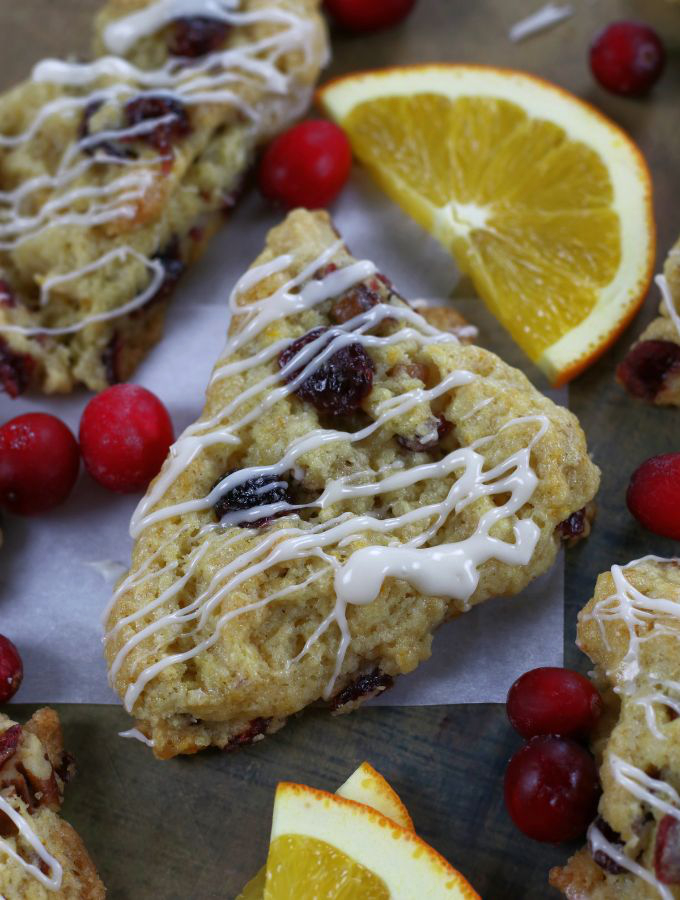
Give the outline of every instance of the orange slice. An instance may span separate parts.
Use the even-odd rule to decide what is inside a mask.
[[[337,795],[371,807],[403,828],[415,832],[413,822],[405,806],[398,795],[384,777],[378,773],[368,762],[363,762],[340,788],[336,791]]]
[[[565,383],[594,361],[617,337],[641,305],[652,275],[655,250],[650,174],[638,148],[614,123],[575,96],[534,76],[512,71],[472,65],[424,65],[353,74],[331,82],[317,92],[321,108],[346,130],[355,153],[389,195],[449,249],[486,304],[526,353],[557,385]]]
[[[367,762],[363,762],[337,791],[338,795],[373,808],[400,826],[411,831],[415,830],[409,814],[401,799],[384,777]],[[263,867],[257,874],[244,888],[237,900],[263,900],[266,876],[266,867]]]
[[[461,874],[415,834],[365,805],[339,796],[296,784],[282,783],[277,787],[263,900],[312,900],[322,897],[326,900],[421,900],[425,897],[438,900],[472,900],[478,896]]]

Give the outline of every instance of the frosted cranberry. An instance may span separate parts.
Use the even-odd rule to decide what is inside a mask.
[[[16,646],[6,637],[0,634],[0,703],[4,703],[10,700],[17,692],[23,679],[23,664]]]
[[[322,364],[298,386],[295,392],[301,399],[311,403],[321,412],[332,415],[345,415],[358,409],[372,388],[374,369],[373,362],[359,343],[352,343],[341,348]],[[316,328],[290,344],[279,356],[279,364],[282,368],[294,359],[304,347],[325,333],[326,328]],[[287,383],[291,381],[300,373],[299,369],[288,374],[286,378]]]
[[[403,20],[411,11],[415,5],[415,0],[367,0],[325,0],[325,8],[339,25],[351,31],[360,32],[372,31],[392,26]]]
[[[620,865],[602,849],[596,850],[589,830],[588,841],[589,850],[593,859],[600,868],[609,873],[615,875],[622,874],[627,870]],[[598,817],[593,824],[594,826],[611,845],[623,847],[623,842],[620,835],[602,818]]]
[[[169,48],[171,54],[187,58],[194,58],[206,55],[218,49],[223,43],[231,28],[230,24],[222,20],[201,16],[194,16],[190,17],[180,17],[173,22],[173,33]]]
[[[125,107],[126,124],[129,128],[146,121],[170,117],[166,122],[160,123],[149,130],[138,135],[124,138],[125,142],[142,141],[148,144],[162,154],[168,153],[174,143],[181,138],[186,136],[192,131],[185,107],[180,101],[169,95],[142,95],[128,102]]]
[[[661,883],[673,885],[680,884],[680,822],[675,816],[665,815],[658,824],[654,857],[655,874]]]
[[[646,340],[638,343],[632,348],[617,368],[616,372],[618,380],[632,395],[652,402],[664,388],[669,377],[676,374],[680,377],[680,344],[671,341],[659,340]]]
[[[12,512],[21,515],[33,515],[48,511],[64,502],[74,486],[79,471],[79,448],[71,432],[57,417],[45,413],[28,413],[12,419],[0,428],[0,503]]]
[[[533,738],[512,757],[505,773],[504,790],[506,808],[515,825],[526,835],[538,841],[554,843],[576,839],[583,835],[596,812],[599,790],[596,768],[593,758],[582,746],[570,739],[553,736],[539,736]]]
[[[159,471],[173,441],[173,427],[166,408],[153,393],[137,385],[121,384],[110,387],[92,399],[85,408],[80,425],[80,440],[85,466],[94,479],[109,490],[120,493],[130,493],[144,490]]]
[[[238,484],[226,493],[216,502],[214,507],[217,517],[220,521],[227,513],[235,511],[244,511],[254,508],[289,501],[288,482],[282,477],[271,475],[260,475]],[[262,527],[271,521],[273,517],[264,517],[253,521],[245,521],[238,523],[246,527]]]
[[[613,93],[625,96],[639,96],[649,91],[658,80],[664,69],[666,57],[664,45],[655,31],[644,23],[629,21],[618,21],[609,25],[597,36],[590,50],[590,61],[592,72],[600,84]]]
[[[265,197],[288,208],[301,207],[312,209],[325,207],[332,202],[345,184],[351,168],[351,150],[348,139],[340,128],[331,122],[320,120],[311,120],[300,123],[277,137],[266,150],[262,158],[259,170],[259,183],[261,191]]]
[[[10,350],[6,342],[0,339],[0,386],[10,397],[15,398],[25,391],[30,383],[30,379],[35,367],[34,359],[26,354],[18,354]]]
[[[650,458],[637,468],[631,478],[626,497],[628,508],[641,525],[654,533],[680,541],[680,453],[671,453]]]
[[[527,672],[514,682],[509,691],[507,701],[507,712],[509,720],[517,732],[525,738],[541,735],[557,734],[568,737],[585,737],[592,731],[602,712],[602,702],[599,694],[590,681],[579,673],[568,669],[555,667],[540,667]]]

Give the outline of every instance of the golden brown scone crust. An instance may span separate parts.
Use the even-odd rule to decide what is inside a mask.
[[[286,602],[239,615],[221,630],[216,644],[190,661],[166,668],[149,683],[133,709],[140,729],[154,741],[154,753],[163,758],[209,746],[236,746],[280,727],[287,716],[318,700],[333,675],[338,640],[335,629],[329,629],[311,652],[287,671],[287,664],[335,604],[332,576],[328,575],[286,597]],[[446,395],[440,410],[455,427],[442,442],[443,451],[496,434],[484,452],[489,465],[498,464],[537,433],[534,419],[497,434],[499,427],[517,417],[540,414],[550,422],[546,435],[533,447],[532,463],[539,480],[531,501],[531,514],[542,531],[531,563],[527,567],[491,560],[480,567],[480,581],[469,603],[475,605],[490,597],[515,594],[553,563],[560,541],[557,525],[592,499],[600,477],[588,455],[584,437],[575,417],[537,392],[524,376],[484,349],[451,342],[417,346],[410,340],[369,349],[375,369],[372,391],[362,405],[362,415],[374,420],[378,404],[418,387],[435,371],[436,381],[461,368],[478,374],[473,382]],[[333,707],[352,708],[357,701],[385,688],[394,676],[411,671],[429,655],[434,628],[467,608],[464,602],[420,594],[404,580],[388,578],[373,603],[348,608],[348,622],[353,638],[336,683]],[[210,549],[197,567],[189,590],[129,623],[120,620],[137,614],[175,581],[167,566],[181,563],[195,547],[192,536],[197,529],[216,520],[211,508],[154,523],[143,531],[133,550],[132,573],[147,565],[156,576],[120,593],[109,620],[109,629],[120,623],[105,648],[110,665],[126,642],[177,604],[184,606],[208,586],[215,572],[258,541],[258,529],[232,527],[206,539]],[[211,444],[179,476],[164,494],[161,507],[208,494],[216,481],[235,468],[277,463],[293,439],[320,426],[315,408],[290,394],[242,431],[243,441],[237,452],[222,444]],[[419,404],[358,444],[345,442],[304,455],[302,489],[316,496],[343,472],[383,472],[396,465],[428,462],[427,454],[408,451],[394,438],[431,432],[433,411],[428,402]],[[314,261],[338,239],[326,214],[296,211],[271,232],[257,265],[287,253],[295,257],[290,266],[244,294],[244,303],[254,302]],[[198,636],[214,635],[216,616],[307,579],[312,563],[309,559],[272,567],[265,576],[252,577],[222,600]],[[396,516],[446,497],[455,479],[453,475],[413,485],[392,496],[345,501],[342,509],[355,514],[379,510],[381,499]],[[331,321],[334,300],[274,323],[240,354],[247,356],[277,340],[291,340]],[[275,359],[211,385],[201,420],[205,421],[278,366]],[[146,638],[127,655],[114,684],[122,696],[147,666],[166,657],[161,643]],[[481,514],[496,505],[485,496],[449,518],[437,536],[437,542],[456,542],[475,532]],[[370,282],[386,303],[404,305],[392,289],[375,279]],[[352,542],[351,551],[385,541],[373,531]],[[513,541],[512,517],[497,525],[499,538]],[[341,268],[354,261],[342,247],[331,261]],[[336,503],[321,514],[324,521],[340,513]],[[287,527],[288,518],[272,522],[271,530]],[[242,416],[255,401],[246,401],[237,414]],[[176,537],[180,521],[190,533]],[[337,550],[342,560],[352,552]],[[224,534],[234,541],[225,547]]]
[[[48,393],[70,391],[80,382],[95,391],[127,378],[161,335],[165,310],[172,288],[186,267],[198,257],[235,202],[258,146],[295,116],[301,114],[326,53],[326,35],[317,0],[243,0],[245,13],[276,7],[296,14],[309,29],[308,56],[298,49],[281,53],[274,66],[291,79],[285,98],[274,93],[255,77],[232,88],[238,99],[260,115],[256,128],[235,104],[211,103],[184,104],[181,110],[190,132],[172,136],[169,160],[158,162],[160,150],[140,140],[118,146],[117,153],[135,152],[134,165],[105,162],[90,167],[66,186],[30,195],[21,209],[23,216],[38,215],[45,202],[57,201],[71,190],[102,190],[124,175],[146,179],[126,189],[132,199],[117,204],[124,212],[98,224],[60,222],[58,226],[32,233],[16,247],[0,251],[0,359],[6,372],[5,389],[14,395],[33,385]],[[33,139],[15,146],[0,147],[0,190],[11,191],[33,179],[55,176],[63,153],[83,138],[84,106],[74,114],[49,116]],[[108,74],[84,89],[29,80],[0,97],[0,134],[24,134],[44,104],[88,96],[91,91],[130,83]],[[1,330],[3,326],[61,328],[92,315],[116,310],[149,288],[151,271],[143,258],[162,264],[166,279],[146,304],[125,315],[90,324],[73,334],[33,336]],[[168,61],[172,25],[132,46],[127,59],[143,71],[159,68]],[[142,88],[134,87],[122,100],[108,101],[88,113],[87,128],[93,133],[124,127],[127,106]],[[103,28],[116,18],[150,5],[153,0],[112,0],[97,18],[95,48],[97,55],[108,53],[102,39]],[[225,37],[221,49],[230,49],[262,40],[282,25],[261,22],[232,28]],[[84,269],[117,250],[127,256],[53,286],[47,306],[40,306],[39,286],[47,279]],[[77,150],[75,160],[80,164],[92,159],[92,150]],[[80,200],[77,213],[86,212]]]
[[[657,701],[653,706],[657,735],[650,729],[644,705],[639,702],[654,692],[668,690],[658,680],[680,682],[680,655],[677,648],[680,635],[680,615],[663,616],[655,612],[644,618],[636,628],[636,634],[642,638],[637,655],[639,670],[633,681],[629,676],[634,670],[627,659],[631,635],[624,619],[606,614],[615,608],[617,589],[612,572],[599,575],[594,596],[579,615],[578,644],[595,665],[595,680],[605,700],[606,712],[595,736],[593,744],[603,789],[598,815],[619,835],[628,856],[649,871],[654,873],[654,853],[659,823],[665,813],[642,801],[624,787],[614,774],[611,761],[616,757],[680,791],[680,719],[671,708]],[[656,888],[630,872],[612,875],[595,863],[588,849],[584,848],[571,858],[566,866],[552,870],[549,882],[572,900],[645,900],[659,897]],[[680,603],[680,561],[645,559],[623,570],[626,580],[646,597]],[[671,897],[680,898],[680,886],[666,885]]]
[[[0,843],[0,895],[8,900],[103,900],[106,892],[82,841],[76,832],[59,814],[65,780],[71,775],[72,765],[64,750],[60,723],[56,712],[48,707],[37,711],[23,727],[17,750],[0,765],[0,796],[24,817],[45,849],[58,860],[64,870],[60,890],[49,890],[21,865],[2,852]],[[34,864],[36,859],[21,838],[8,836],[3,839],[16,851]],[[17,724],[8,717],[0,714],[0,737]]]

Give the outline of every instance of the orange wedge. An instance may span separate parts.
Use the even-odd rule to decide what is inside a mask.
[[[367,762],[363,762],[336,792],[338,795],[373,808],[406,830],[415,831],[413,823],[406,808],[398,795],[384,777]],[[263,867],[257,874],[244,888],[237,900],[263,900],[266,877],[266,867]]]
[[[418,900],[472,900],[479,897],[461,874],[415,834],[365,805],[339,796],[296,784],[282,783],[277,787],[263,900]]]
[[[422,65],[354,74],[332,81],[317,92],[322,109],[346,130],[356,155],[390,197],[449,249],[486,304],[526,353],[557,386],[567,382],[595,360],[616,339],[642,303],[653,272],[655,244],[650,173],[639,150],[620,128],[586,103],[548,82],[520,72],[473,65]]]
[[[340,788],[336,791],[337,795],[371,807],[403,828],[414,832],[413,822],[405,806],[398,795],[384,777],[378,773],[368,762],[363,762]]]

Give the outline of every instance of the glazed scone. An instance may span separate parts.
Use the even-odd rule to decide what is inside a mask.
[[[23,727],[0,713],[0,895],[7,900],[100,900],[105,897],[105,890],[84,845],[75,831],[59,814],[65,785],[74,772],[73,761],[64,751],[60,722],[53,709],[44,708],[37,711]]]
[[[651,322],[617,368],[617,380],[633,395],[656,405],[680,406],[680,240],[670,252],[665,265],[664,275],[656,280],[663,295],[659,316]]]
[[[614,568],[597,579],[595,594],[579,616],[578,643],[595,665],[595,680],[605,699],[606,713],[593,742],[603,790],[597,818],[589,830],[588,846],[575,855],[565,867],[552,870],[549,881],[572,900],[672,900],[680,897],[680,662],[678,647],[680,635],[680,559],[661,559],[652,556]]]
[[[561,541],[560,524],[589,503],[600,481],[575,416],[538,393],[524,376],[484,349],[460,343],[452,334],[437,330],[407,305],[369,261],[357,262],[348,253],[326,214],[298,210],[269,234],[266,249],[237,285],[230,300],[233,316],[228,343],[209,384],[203,415],[180,438],[132,519],[135,541],[131,571],[118,587],[107,615],[106,653],[112,682],[159,757],[248,743],[280,727],[288,716],[323,698],[333,711],[347,711],[429,657],[435,627],[490,597],[515,594],[552,564]]]
[[[31,79],[0,97],[0,317],[0,382],[12,396],[33,385],[48,393],[68,391],[81,382],[95,391],[127,378],[161,333],[164,311],[173,286],[232,207],[259,145],[303,112],[327,51],[325,31],[318,9],[320,0],[242,0],[211,5],[223,8],[219,18],[206,18],[203,0],[182,3],[183,17],[171,19],[176,5],[163,0],[110,0],[96,22],[95,59],[91,64],[46,60],[34,69]]]

